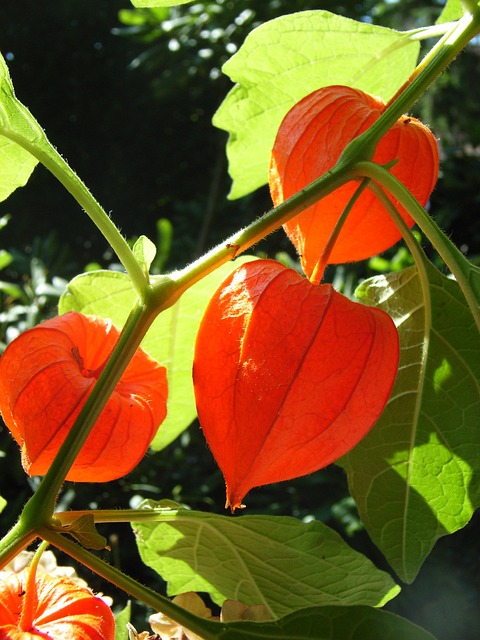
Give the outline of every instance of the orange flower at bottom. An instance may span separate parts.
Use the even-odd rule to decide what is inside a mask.
[[[89,589],[79,586],[69,578],[44,575],[29,581],[28,571],[24,570],[20,573],[14,574],[2,581],[0,588],[0,640],[113,640],[115,633],[115,624],[113,615],[109,607],[100,597],[94,596]]]
[[[22,463],[25,471],[31,475],[45,474],[94,386],[119,337],[119,331],[108,321],[101,318],[71,312],[42,323],[23,333],[8,346],[0,360],[0,411],[5,422],[22,451]],[[166,369],[139,348],[136,352],[109,399],[68,475],[67,480],[90,482],[105,482],[124,476],[136,466],[145,453],[166,414],[167,384]]]

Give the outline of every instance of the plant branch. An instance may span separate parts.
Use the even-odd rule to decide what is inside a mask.
[[[281,226],[290,219],[299,214],[333,191],[347,182],[352,178],[349,167],[344,166],[335,168],[325,174],[276,207],[272,209],[243,229],[233,235],[187,267],[169,275],[172,281],[172,287],[178,297],[187,289],[220,266],[232,260]],[[162,281],[160,279],[157,284],[152,277],[152,289],[157,297],[161,296]]]
[[[25,525],[19,521],[17,522],[0,541],[0,571],[21,552],[29,546],[38,536],[36,532],[30,527]]]
[[[327,241],[320,257],[309,280],[314,284],[319,284],[323,276],[324,271],[331,253],[343,227],[353,207],[370,182],[368,179],[364,179],[357,188],[345,207],[338,219]]]
[[[480,308],[478,292],[472,287],[471,278],[474,268],[457,248],[443,233],[425,210],[399,180],[385,168],[371,162],[359,162],[352,171],[359,177],[367,177],[378,184],[394,197],[409,214],[434,247],[454,276],[462,291],[477,325],[480,330]]]
[[[59,533],[43,527],[39,532],[40,536],[51,544],[72,557],[106,580],[115,585],[139,601],[167,616],[189,631],[199,634],[205,640],[214,640],[218,637],[217,633],[213,634],[206,631],[205,622],[193,614],[175,604],[167,598],[148,588],[75,543],[69,540]],[[218,622],[218,632],[222,628],[222,624]]]

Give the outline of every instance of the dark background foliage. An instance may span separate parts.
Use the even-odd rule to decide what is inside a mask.
[[[392,1],[224,0],[200,2],[168,10],[134,10],[127,0],[44,0],[39,4],[20,0],[3,0],[0,6],[0,50],[8,62],[16,92],[47,131],[50,139],[90,188],[128,238],[141,234],[157,238],[157,219],[166,218],[173,224],[173,241],[168,257],[168,268],[183,265],[271,206],[266,187],[239,201],[226,200],[230,185],[225,158],[225,134],[211,127],[211,117],[231,86],[219,69],[257,24],[283,14],[306,9],[326,9],[349,17],[403,29],[432,23],[441,11],[442,2]],[[103,240],[75,203],[42,167],[36,169],[27,187],[16,191],[0,208],[0,216],[10,215],[10,221],[0,232],[0,244],[13,258],[1,275],[14,289],[3,288],[0,326],[2,342],[55,311],[55,303],[65,281],[92,263],[108,266],[116,261]],[[440,135],[443,155],[441,177],[430,204],[433,213],[460,248],[477,261],[480,253],[479,197],[479,46],[471,45],[414,110]],[[134,472],[119,482],[96,485],[67,485],[61,497],[61,508],[128,507],[141,497],[176,499],[194,508],[223,513],[224,489],[222,480],[196,424],[165,451],[149,455]],[[440,640],[469,640],[478,637],[480,592],[477,519],[459,533],[440,541],[418,577],[389,607],[432,630]],[[319,518],[338,530],[352,544],[388,571],[383,559],[368,539],[358,519],[341,470],[334,466],[312,476],[260,489],[250,494],[247,511]],[[35,480],[27,481],[19,464],[18,448],[4,430],[0,434],[0,492],[10,503],[0,517],[1,532],[7,529],[32,490]],[[141,575],[128,526],[105,531],[112,548],[109,559],[147,583],[162,586],[147,568]],[[281,251],[296,257],[280,231],[256,248],[272,256]],[[345,286],[380,267],[374,263],[334,274]],[[401,255],[394,250],[387,255],[386,269]],[[93,587],[109,592],[109,588],[89,576]]]

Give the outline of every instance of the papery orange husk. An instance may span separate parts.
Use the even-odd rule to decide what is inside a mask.
[[[101,318],[71,312],[46,321],[20,335],[6,349],[0,360],[0,411],[7,426],[22,449],[22,466],[29,475],[42,475],[46,473],[79,412],[90,393],[117,341],[120,332],[110,322]],[[136,466],[145,453],[159,426],[166,416],[167,384],[165,368],[146,354],[142,349],[138,349],[100,415],[91,433],[67,476],[68,480],[91,482],[109,481],[124,476]]]
[[[272,152],[269,179],[270,190],[274,204],[278,205],[333,168],[347,144],[364,131],[377,120],[385,109],[385,104],[377,98],[358,90],[343,86],[328,86],[311,93],[294,106],[285,117],[278,131]],[[382,165],[398,160],[390,170],[411,192],[422,205],[426,204],[437,180],[439,164],[437,144],[432,132],[416,118],[403,116],[378,143],[373,160]],[[401,238],[401,234],[382,205],[367,188],[354,205],[329,257],[329,263],[342,263],[365,259],[382,252],[392,246]],[[358,182],[350,181],[298,215],[283,226],[300,257],[304,271],[310,277],[337,220],[358,187]],[[413,226],[413,220],[395,199],[391,198],[409,227]]]
[[[381,414],[393,387],[398,365],[399,351],[398,333],[391,318],[381,310],[350,301],[327,284],[317,285],[275,261],[261,260],[241,266],[230,275],[212,297],[200,326],[196,343],[193,373],[199,420],[208,443],[225,479],[227,491],[227,504],[232,510],[242,505],[242,499],[251,488],[308,474],[330,464],[349,451],[373,426]]]
[[[64,577],[51,577],[45,574],[36,579],[36,600],[34,610],[22,620],[22,613],[26,600],[27,570],[2,580],[0,587],[0,640],[113,640],[115,633],[115,621],[109,606],[99,597],[94,595],[88,588],[78,586],[74,581]]]

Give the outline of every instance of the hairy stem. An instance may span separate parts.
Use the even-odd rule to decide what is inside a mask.
[[[463,293],[477,325],[480,330],[480,312],[479,295],[472,285],[471,278],[474,268],[457,248],[445,235],[439,228],[434,221],[403,184],[396,177],[383,167],[371,162],[359,162],[353,171],[359,177],[367,177],[381,186],[396,199],[415,221],[441,257],[456,279]]]
[[[207,632],[203,622],[193,614],[175,604],[168,599],[158,594],[151,589],[146,587],[80,546],[58,533],[45,528],[39,532],[42,538],[69,555],[89,568],[97,574],[123,590],[131,596],[157,611],[161,612],[185,628],[200,635],[205,640],[214,640],[219,636]],[[219,632],[222,624],[218,623]]]

